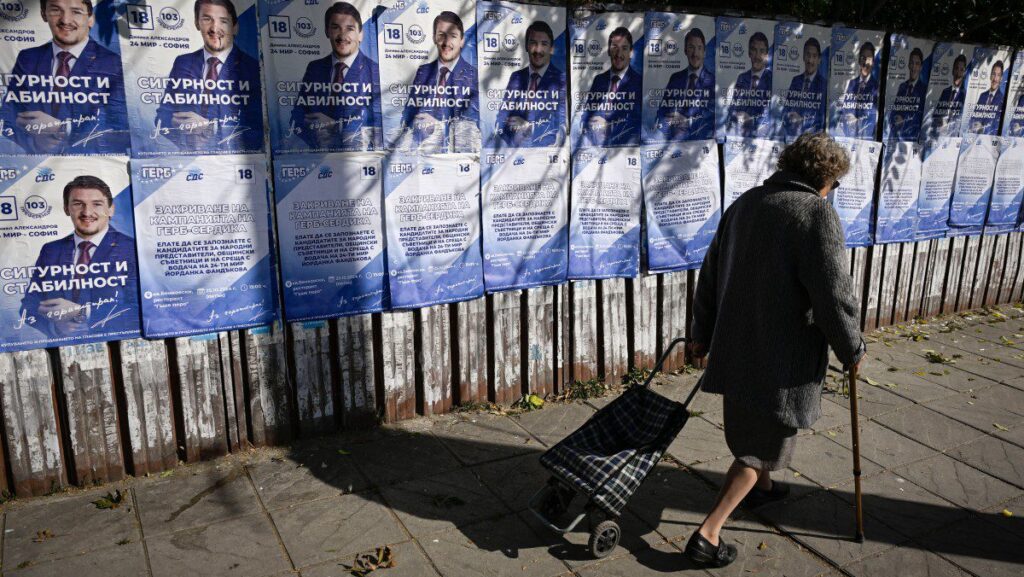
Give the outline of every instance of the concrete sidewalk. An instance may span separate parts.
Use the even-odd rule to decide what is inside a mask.
[[[552,403],[520,415],[465,413],[408,422],[363,434],[348,434],[299,443],[286,449],[258,450],[198,466],[182,467],[156,478],[136,479],[72,494],[13,501],[3,506],[2,571],[9,576],[211,575],[324,577],[347,575],[356,554],[389,544],[396,566],[372,572],[372,576],[639,576],[678,572],[706,574],[688,565],[679,551],[711,505],[731,459],[723,438],[720,397],[699,394],[692,408],[694,415],[657,469],[635,495],[620,522],[624,536],[613,557],[597,562],[587,556],[585,532],[562,537],[543,528],[526,510],[528,500],[548,478],[537,462],[541,452],[585,422],[609,397],[574,403]],[[823,416],[812,430],[802,432],[793,466],[781,476],[795,488],[789,500],[753,511],[738,510],[723,536],[739,546],[741,556],[732,566],[709,574],[810,577],[820,575],[1021,575],[1024,562],[1024,310],[1004,306],[1003,311],[956,316],[870,334],[869,354],[859,383],[867,542],[854,544],[848,400],[839,394],[840,374],[832,372],[823,402]],[[656,391],[681,400],[696,382],[696,373],[661,377]],[[117,509],[99,509],[92,502],[119,489],[124,497]]]

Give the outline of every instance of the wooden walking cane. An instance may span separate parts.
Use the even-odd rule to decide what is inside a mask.
[[[864,543],[861,479],[859,432],[858,405],[856,389],[857,375],[857,365],[853,365],[848,369],[851,420],[853,460],[854,458],[853,470],[855,481],[855,507],[856,525],[855,542]]]

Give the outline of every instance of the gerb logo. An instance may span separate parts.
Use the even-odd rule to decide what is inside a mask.
[[[505,159],[505,155],[501,154],[487,154],[485,158],[486,163],[490,165],[496,164],[500,164],[504,163]]]
[[[47,167],[37,169],[37,174],[35,178],[35,182],[39,183],[46,182],[55,181],[55,175],[52,169]]]
[[[393,174],[407,174],[413,171],[413,163],[395,163],[390,166],[390,172]]]
[[[141,170],[141,178],[146,181],[159,180],[165,180],[171,178],[173,171],[170,167],[158,166],[144,166]]]
[[[732,23],[723,19],[719,21],[719,28],[721,32],[730,32],[733,27]]]
[[[333,172],[330,167],[326,166],[321,166],[318,173],[318,179],[329,179],[333,177]]]
[[[490,21],[497,22],[501,20],[500,12],[496,10],[488,10],[484,12],[484,16],[483,21]]]
[[[525,165],[526,162],[524,157],[520,156],[517,156],[514,161],[513,163],[516,167],[517,166]]]
[[[0,18],[12,22],[20,21],[28,15],[28,9],[25,3],[21,1],[6,1],[4,2],[0,2]]]
[[[52,208],[44,198],[38,195],[32,195],[24,201],[22,208],[26,215],[33,218],[43,218],[50,214]]]
[[[204,175],[201,169],[197,168],[190,168],[186,176],[186,181],[193,182],[200,181],[203,179]]]
[[[0,181],[4,181],[13,180],[17,178],[17,170],[12,168],[0,168]]]
[[[169,30],[176,30],[180,28],[184,25],[184,20],[176,9],[172,7],[164,7],[159,13],[157,20],[162,27]]]
[[[282,167],[280,172],[282,180],[289,181],[297,180],[303,178],[308,175],[308,169],[303,166],[286,165]]]

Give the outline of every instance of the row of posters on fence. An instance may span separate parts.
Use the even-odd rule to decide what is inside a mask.
[[[48,0],[39,5],[0,3],[0,28],[9,42],[0,51],[3,98],[0,104],[0,252],[4,257],[0,349],[11,350],[122,338],[179,336],[263,325],[278,318],[277,267],[287,319],[304,320],[460,301],[491,291],[555,284],[571,278],[631,277],[639,273],[641,248],[652,272],[699,267],[723,208],[770,173],[783,143],[804,132],[827,128],[850,149],[855,167],[833,202],[845,220],[850,245],[871,244],[873,187],[884,146],[875,142],[882,35],[876,32],[751,19],[656,13],[567,14],[564,8],[497,2],[407,2],[272,0],[151,0],[142,2]],[[909,91],[889,102],[886,133],[901,145],[885,148],[885,181],[910,191],[914,157],[921,160],[914,209],[888,214],[898,230],[913,211],[915,236],[931,219],[969,232],[984,224],[989,197],[996,220],[1017,222],[1005,187],[985,193],[984,171],[1020,177],[1012,140],[968,138],[1000,124],[1009,52],[893,37],[888,94]],[[952,153],[946,210],[928,203],[929,180]],[[1003,133],[1020,132],[1018,114],[1008,109]],[[719,182],[719,143],[724,140],[725,183]],[[953,78],[949,86],[928,82],[929,75]],[[1010,102],[1021,92],[1015,71]],[[275,212],[279,251],[271,239]]]

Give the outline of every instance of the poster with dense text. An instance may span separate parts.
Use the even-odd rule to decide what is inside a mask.
[[[761,139],[728,140],[724,146],[725,180],[723,202],[723,211],[727,209],[737,198],[749,189],[759,186],[776,171],[779,156],[783,148],[782,144],[774,141]]]
[[[836,139],[846,149],[850,157],[850,172],[843,177],[839,188],[830,193],[831,200],[842,221],[845,234],[847,247],[860,247],[872,245],[874,222],[872,215],[876,173],[879,163],[882,147],[880,143],[863,141],[855,139]]]
[[[993,184],[989,212],[986,222],[986,231],[1006,232],[1012,230],[1018,225],[1024,193],[1024,140],[1010,137],[1002,137],[999,141],[1000,146]]]
[[[966,134],[962,139],[954,183],[949,220],[949,224],[954,227],[980,227],[985,223],[999,152],[999,137],[974,134]]]
[[[921,240],[944,237],[948,228],[948,218],[954,178],[956,173],[961,141],[958,137],[927,143],[922,147],[922,176],[918,204],[918,225],[917,240]]]
[[[922,174],[921,145],[915,142],[905,142],[895,141],[884,144],[883,148],[881,181],[879,192],[875,239],[878,244],[897,242],[914,242],[918,217],[918,199]]]

